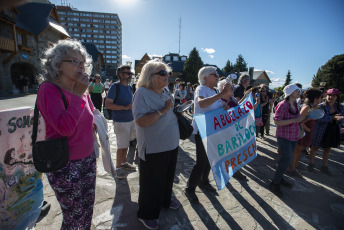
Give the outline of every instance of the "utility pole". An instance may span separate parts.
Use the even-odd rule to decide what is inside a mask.
[[[178,54],[180,54],[180,50],[181,36],[181,19],[180,17],[179,26],[179,50]]]

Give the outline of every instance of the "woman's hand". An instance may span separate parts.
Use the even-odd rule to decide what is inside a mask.
[[[307,117],[303,116],[299,116],[301,117],[295,118],[295,123],[300,123]]]
[[[89,75],[85,73],[84,73],[81,78],[76,81],[73,88],[73,94],[78,96],[80,97],[84,94],[88,87],[89,77]]]
[[[339,115],[341,114],[337,114],[333,116],[332,115],[332,119],[338,121],[340,121],[344,119],[344,116]]]
[[[170,97],[169,99],[165,101],[165,103],[164,107],[162,111],[163,114],[166,114],[172,107],[173,109],[174,104],[173,106],[173,99]]]

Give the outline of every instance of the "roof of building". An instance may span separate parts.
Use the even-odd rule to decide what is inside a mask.
[[[82,45],[84,45],[89,55],[90,54],[94,63],[95,62],[98,60],[99,53],[100,55],[101,53],[100,51],[95,44],[91,43],[82,43]]]
[[[19,13],[17,18],[17,22],[16,26],[25,30],[33,34],[38,35],[48,27],[51,26],[60,32],[68,36],[69,36],[65,29],[52,17],[51,18],[51,13],[55,6],[54,4],[37,3],[31,2],[33,3],[28,3],[17,7]]]
[[[263,73],[265,73],[270,83],[271,83],[271,81],[267,74],[264,70],[254,70],[253,73],[253,80],[257,80]],[[245,72],[241,72],[241,74],[245,74],[249,75],[249,72],[247,71]]]

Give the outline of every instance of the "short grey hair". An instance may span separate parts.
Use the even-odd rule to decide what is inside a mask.
[[[72,52],[80,53],[83,56],[85,63],[90,64],[92,63],[92,57],[87,53],[86,48],[82,45],[80,41],[71,39],[67,39],[65,40],[61,40],[59,41],[51,47],[47,49],[44,53],[44,58],[41,59],[41,61],[44,73],[38,77],[39,84],[45,81],[53,82],[59,78],[59,71],[62,60],[71,55]],[[88,66],[90,67],[85,67],[85,73],[90,74],[92,70],[92,65]]]
[[[205,66],[207,67],[203,67],[199,70],[198,75],[198,80],[200,84],[200,85],[204,85],[206,81],[205,78],[206,76],[210,76],[209,75],[214,73],[214,71],[217,75],[216,69],[217,71],[217,68],[212,66]]]
[[[154,75],[158,70],[160,67],[164,67],[164,68],[167,72],[171,72],[172,70],[168,65],[163,62],[162,61],[153,59],[153,60],[148,61],[143,67],[137,83],[137,88],[142,87],[148,88],[152,88],[153,86],[153,81]]]
[[[241,74],[241,75],[238,80],[239,84],[243,84],[248,80],[250,80],[250,76],[246,74]]]
[[[232,82],[228,81],[225,79],[221,80],[220,80],[217,85],[217,87],[219,91],[219,93],[220,91],[221,93],[224,88],[226,83],[227,83],[233,86]]]

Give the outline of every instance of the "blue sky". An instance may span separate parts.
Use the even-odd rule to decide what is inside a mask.
[[[180,55],[188,55],[193,48],[197,48],[204,63],[216,65],[222,69],[228,59],[234,64],[239,54],[243,56],[249,67],[253,66],[255,69],[266,70],[272,82],[271,88],[282,85],[289,69],[291,73],[293,82],[298,82],[309,88],[313,76],[319,68],[335,55],[344,54],[344,0],[200,0],[104,0],[100,1],[90,0],[67,0],[72,6],[84,11],[117,13],[122,23],[122,49],[123,63],[140,59],[145,53],[159,55],[164,55],[170,53],[178,53],[179,47],[179,19],[182,19]],[[62,0],[51,0],[53,4],[60,5]]]

